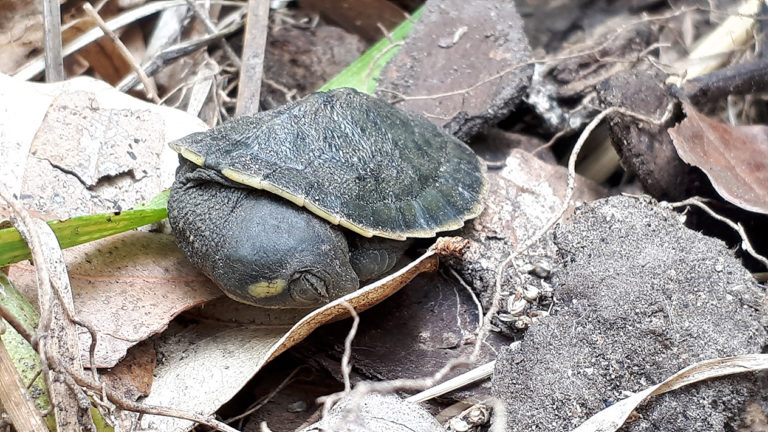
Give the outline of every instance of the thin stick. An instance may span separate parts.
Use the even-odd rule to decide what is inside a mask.
[[[466,290],[470,295],[474,302],[476,306],[478,315],[478,321],[476,331],[478,333],[482,324],[484,315],[482,305],[474,292],[468,284],[461,277],[453,268],[449,268],[449,271]]]
[[[104,34],[111,40],[118,50],[129,64],[134,72],[138,75],[144,86],[145,93],[149,99],[156,103],[160,102],[157,89],[154,84],[144,72],[140,65],[136,61],[128,49],[123,43],[107,25],[90,4],[86,2],[83,6],[83,10],[93,19]]]
[[[253,114],[259,111],[260,94],[263,72],[263,63],[265,54],[269,11],[269,0],[249,0],[249,4],[245,30],[237,100],[235,111],[236,116]]]
[[[427,95],[418,95],[408,96],[395,91],[383,88],[379,89],[379,91],[393,94],[397,96],[403,101],[414,100],[437,99],[452,96],[461,95],[469,92],[494,80],[499,79],[512,72],[526,66],[545,62],[541,60],[532,60],[514,65],[499,72],[491,76],[485,78],[469,86],[464,88],[446,92]]]
[[[574,131],[570,129],[561,130],[551,137],[549,141],[535,149],[531,154],[535,155],[541,151],[551,147],[559,138]]]
[[[192,10],[197,18],[200,19],[206,29],[208,35],[216,35],[219,31],[207,15],[194,0],[186,0],[188,5]],[[237,55],[228,43],[223,39],[219,39],[220,45],[229,59],[237,68],[241,68],[241,62]]]
[[[44,30],[44,44],[45,74],[47,82],[54,82],[63,80],[65,78],[63,65],[60,8],[58,0],[43,0]]]
[[[225,422],[229,424],[246,417],[256,412],[270,401],[289,384],[292,382],[295,377],[303,368],[307,367],[307,365],[301,365],[295,369],[276,387],[260,400],[243,412],[233,417],[226,419]]]
[[[398,42],[391,43],[378,53],[370,63],[364,75],[366,80],[370,79],[376,66],[381,58],[388,52],[396,47],[401,47],[404,43],[403,40]],[[389,38],[391,34],[387,33],[386,37]]]
[[[3,319],[31,345],[34,338],[34,333],[23,324],[19,318],[15,315],[4,305],[0,303],[0,318]]]
[[[350,364],[352,347],[352,343],[356,334],[360,321],[359,316],[356,311],[348,302],[344,301],[341,304],[348,309],[353,319],[353,323],[345,340],[345,348],[341,362],[341,368],[343,376],[345,392],[350,392],[351,388],[350,380],[351,366]]]
[[[496,361],[492,361],[483,365],[477,367],[465,373],[455,377],[405,399],[407,402],[418,403],[437,397],[467,385],[490,377],[495,367]]]
[[[768,268],[768,259],[757,253],[752,246],[742,225],[734,222],[727,218],[716,213],[703,203],[699,197],[694,197],[681,201],[667,204],[673,208],[692,205],[701,209],[715,219],[720,221],[726,224],[740,235],[742,242],[742,248],[767,268]]]

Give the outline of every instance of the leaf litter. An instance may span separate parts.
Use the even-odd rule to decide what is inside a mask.
[[[74,95],[76,101],[89,101],[98,100],[97,105],[80,103],[73,109],[65,103],[67,96],[61,96],[59,102],[55,101],[57,91],[40,90],[44,88],[38,85],[34,91],[19,83],[9,81],[4,83],[0,90],[11,94],[15,91],[16,100],[24,101],[21,107],[27,107],[16,113],[17,107],[10,106],[0,107],[7,116],[2,116],[7,119],[0,129],[12,139],[8,141],[9,146],[4,145],[0,151],[13,157],[8,160],[13,161],[9,166],[9,170],[4,178],[16,193],[25,187],[33,193],[24,192],[23,198],[25,202],[42,212],[47,213],[53,218],[59,218],[99,211],[109,211],[115,208],[109,201],[125,198],[125,202],[119,204],[118,209],[130,208],[136,202],[148,199],[159,191],[157,181],[152,179],[152,186],[148,188],[148,192],[141,192],[139,197],[127,194],[123,195],[126,190],[134,191],[129,187],[123,187],[122,191],[108,193],[99,199],[107,199],[100,204],[89,203],[95,189],[99,189],[103,186],[116,181],[126,180],[128,185],[137,180],[145,179],[144,174],[141,170],[149,166],[156,167],[158,162],[148,162],[132,164],[129,159],[124,159],[114,166],[113,153],[127,154],[126,150],[119,147],[124,141],[115,146],[103,148],[94,147],[88,150],[88,155],[97,163],[79,164],[84,160],[79,158],[71,158],[72,152],[80,151],[76,148],[57,153],[53,151],[54,147],[47,147],[46,142],[50,139],[54,142],[57,131],[56,124],[62,122],[68,124],[68,119],[76,115],[80,112],[89,114],[106,115],[106,120],[91,119],[80,125],[73,131],[75,136],[90,138],[97,137],[90,142],[81,138],[78,143],[62,142],[62,145],[82,144],[92,144],[96,141],[109,141],[109,129],[100,130],[98,126],[89,126],[89,125],[107,124],[111,124],[116,118],[118,123],[129,119],[121,119],[121,115],[129,113],[131,109],[118,103],[113,104],[110,97],[105,100],[101,100],[92,93],[92,89],[99,85],[94,81],[88,83],[84,89],[77,89],[73,92],[60,94]],[[211,311],[206,310],[187,312],[189,317],[203,317],[201,322],[191,327],[178,326],[174,321],[169,329],[154,337],[157,352],[161,360],[157,366],[158,377],[164,377],[154,382],[153,390],[145,403],[163,403],[167,401],[173,401],[181,409],[189,401],[178,401],[170,395],[179,384],[189,377],[183,377],[185,372],[200,371],[199,374],[205,375],[207,371],[211,371],[209,378],[213,381],[222,382],[223,377],[228,377],[232,379],[225,382],[221,391],[212,390],[204,398],[200,389],[187,383],[189,390],[184,393],[200,395],[200,405],[193,408],[210,414],[217,409],[219,405],[236,393],[243,383],[247,381],[258,368],[241,367],[248,360],[248,353],[262,353],[256,355],[263,360],[274,356],[270,352],[276,352],[300,339],[306,332],[310,331],[317,324],[324,322],[326,318],[335,319],[346,313],[340,309],[322,318],[314,318],[311,324],[291,336],[292,332],[282,336],[292,321],[298,319],[298,314],[276,321],[271,321],[280,317],[270,314],[261,317],[257,315],[249,319],[239,319],[234,322],[225,315],[220,315],[220,311],[232,311],[242,309],[241,306],[232,305],[225,299],[210,301]],[[172,301],[156,303],[162,306],[156,315],[146,322],[141,322],[142,314],[148,311],[139,312],[141,308],[135,309],[137,302],[125,302],[127,309],[126,314],[118,313],[116,322],[120,325],[105,326],[98,331],[102,331],[103,347],[113,347],[104,351],[102,360],[114,361],[120,358],[127,347],[152,334],[162,330],[173,316],[192,306],[206,296],[216,296],[216,292],[205,279],[178,262],[179,257],[160,256],[160,253],[148,255],[153,256],[160,263],[155,269],[152,263],[141,265],[142,255],[140,251],[130,250],[130,246],[121,243],[122,239],[132,236],[137,239],[144,236],[162,236],[157,234],[143,233],[123,234],[113,240],[118,245],[123,244],[122,248],[115,247],[110,249],[109,238],[98,245],[94,244],[95,252],[87,252],[72,250],[71,255],[75,262],[80,262],[72,267],[76,270],[82,272],[83,279],[97,284],[100,277],[106,281],[105,286],[124,279],[148,279],[153,282],[142,287],[142,282],[138,282],[136,288],[142,297],[146,295],[155,296],[150,298],[161,298],[165,296],[169,298],[176,296],[177,300],[181,300],[181,297],[185,297],[182,301],[176,304]],[[643,62],[651,51],[649,47],[657,36],[654,29],[645,33],[641,32],[635,34],[636,37],[616,38],[617,41],[624,41],[615,45],[620,48],[615,51],[609,51],[589,50],[590,46],[599,46],[604,48],[608,45],[600,45],[594,40],[590,40],[588,36],[595,36],[587,33],[586,40],[580,41],[585,50],[581,53],[570,51],[565,55],[561,51],[562,59],[553,61],[549,59],[549,64],[558,64],[563,65],[558,69],[551,70],[543,74],[544,80],[555,84],[550,87],[546,85],[541,87],[555,89],[555,94],[541,95],[536,99],[531,98],[527,100],[533,105],[545,102],[560,108],[559,112],[564,114],[560,124],[583,125],[595,113],[594,108],[590,108],[589,99],[595,88],[606,76],[610,77],[625,70],[623,64],[628,68],[641,69],[649,65]],[[161,90],[174,95],[172,102],[182,108],[186,108],[194,113],[199,113],[201,117],[205,118],[206,123],[213,124],[229,116],[228,112],[234,105],[227,93],[233,88],[232,82],[228,83],[226,79],[220,79],[222,75],[230,76],[232,69],[223,58],[220,51],[211,50],[211,56],[201,56],[177,70],[183,72],[168,74],[170,78]],[[536,41],[533,52],[540,53],[543,46],[550,55],[558,54],[557,47],[564,41],[556,39],[559,37],[570,38],[567,29],[574,27],[564,23],[569,19],[575,22],[593,13],[597,16],[613,13],[609,9],[607,10],[598,5],[584,13],[566,13],[565,10],[574,6],[564,5],[550,6],[557,12],[547,11],[548,6],[534,5],[522,5],[521,8],[525,9],[525,18],[523,22],[525,26],[533,28],[534,32],[529,32],[528,37],[531,41]],[[458,90],[447,88],[438,84],[437,88],[424,87],[420,88],[418,81],[423,78],[416,79],[412,90],[418,98],[412,99],[427,101],[421,111],[430,114],[440,113],[439,109],[434,109],[439,103],[437,95],[451,89],[462,101],[460,106],[470,106],[472,102],[476,101],[478,96],[474,90],[487,82],[476,77],[472,77],[466,84]],[[75,204],[81,206],[94,206],[93,208],[89,207],[85,210],[66,210],[57,207],[56,196],[57,191],[53,190],[37,195],[37,189],[41,189],[45,180],[52,179],[63,172],[67,177],[70,188],[83,188],[75,194],[81,196],[82,200],[75,200]],[[712,182],[725,198],[744,206],[750,206],[750,199],[742,196],[735,198],[729,198],[729,194],[741,195],[739,188],[743,191],[744,184],[751,186],[750,181],[755,179],[751,177],[750,169],[741,169],[737,170],[742,174],[737,181],[727,180],[729,169],[720,167],[720,175],[710,176]],[[505,243],[514,244],[518,242],[524,242],[529,239],[530,234],[524,235],[517,231],[501,229],[492,221],[484,225],[494,228],[487,236],[480,236],[474,241],[479,246],[490,240],[495,240],[500,235]],[[450,54],[455,47],[464,48],[462,44],[472,40],[472,33],[468,31],[470,27],[462,31],[463,27],[457,24],[454,32],[447,36],[443,35],[439,40],[437,52],[444,51]],[[610,117],[610,128],[614,138],[614,144],[619,140],[615,140],[621,133],[622,128],[637,128],[641,131],[648,127],[648,123],[638,117],[626,116],[622,118],[616,113],[621,114],[621,110],[613,110],[614,116]],[[636,20],[630,27],[645,29],[642,23],[649,23],[656,19],[663,24],[669,22],[676,24],[675,19],[700,19],[699,11],[695,9],[680,9],[667,14],[662,18],[649,17]],[[126,64],[120,65],[112,61],[112,54],[100,59],[98,53],[86,60],[98,70],[102,65],[105,76],[107,70],[117,71],[116,77],[129,72]],[[512,265],[503,286],[513,288],[510,298],[514,299],[528,292],[528,288],[522,290],[516,286],[514,279],[518,273],[519,266],[526,267],[526,261],[532,257],[518,257],[519,262]],[[524,313],[516,316],[513,327],[517,329],[509,333],[523,330],[533,323],[533,327],[537,326],[534,322],[540,319],[547,319],[546,314],[542,315],[540,310],[526,309]],[[99,12],[105,15],[107,26],[116,28],[131,24],[131,20],[123,18],[119,11],[112,9],[105,9]],[[137,372],[137,376],[148,376],[154,368],[152,358],[151,350],[147,350],[146,346],[142,346],[142,354],[136,349],[137,356],[143,359],[141,368]],[[174,425],[184,428],[191,424],[180,421],[152,416],[144,416],[150,419],[145,422],[147,424],[151,423],[162,429]],[[514,61],[506,66],[510,66],[509,70],[501,70],[499,78],[503,77],[514,69],[535,64],[547,64],[548,60],[537,60],[529,58],[525,61]],[[488,274],[481,278],[471,279],[470,285],[474,288],[481,289],[493,285],[493,274]],[[163,138],[157,138],[158,129],[162,129],[161,122],[151,126],[138,126],[139,128],[146,127],[147,137],[142,139],[154,142],[158,140],[163,141]],[[21,182],[18,180],[23,178],[21,174],[25,173],[29,174],[38,172],[37,168],[44,168],[45,161],[49,161],[50,166],[55,169],[52,174],[46,174],[28,178]],[[629,134],[623,137],[625,143],[630,143],[634,140],[645,139],[651,135],[650,143],[655,139],[652,135],[667,136],[658,130],[652,132],[644,137],[640,134]],[[418,59],[411,59],[414,70],[418,71],[420,67],[427,72],[427,79],[440,72],[440,68],[420,66]],[[189,64],[199,65],[204,64],[214,65],[206,70],[203,75],[188,75],[186,71],[198,68],[189,66]],[[17,271],[17,274],[26,273],[27,277],[32,276],[30,264],[20,264],[11,269],[12,273]],[[537,23],[541,23],[536,7],[544,11],[547,18],[540,28],[547,28],[551,31],[543,32],[535,32]],[[136,58],[142,58],[143,43],[128,42]],[[449,120],[455,114],[455,110],[448,110],[448,112],[432,118],[436,121],[443,123]],[[398,47],[397,42],[382,40],[386,47],[383,51],[389,54],[394,53]],[[183,273],[197,282],[188,284],[174,282],[179,276],[176,271]],[[83,310],[88,315],[89,311],[98,307],[98,300],[83,300],[83,304],[88,304]],[[146,388],[146,384],[142,385],[132,385],[135,390],[130,390],[133,398],[146,393],[138,387]],[[79,312],[77,304],[79,288],[77,283],[78,277],[73,277],[73,285],[75,306]],[[583,102],[584,110],[572,110],[573,99],[584,98]],[[128,29],[124,38],[128,41],[135,41],[136,26]],[[98,299],[100,289],[83,289],[83,293],[89,296],[94,295],[93,299]],[[165,123],[165,127],[173,127],[173,124],[180,125],[189,125],[192,117],[173,123]],[[125,266],[106,259],[99,259],[102,254],[110,256],[110,252],[104,251],[111,251],[117,262],[125,262]],[[543,186],[545,182],[562,185],[562,180],[554,181],[550,180],[539,180],[533,187]],[[116,292],[109,297],[112,301],[116,296],[130,298],[132,294],[125,295],[120,292],[118,288],[111,288]],[[81,35],[92,34],[88,37],[93,38],[95,33],[87,30],[87,26],[76,29]],[[166,237],[164,246],[146,246],[151,250],[155,247],[162,251],[163,247],[174,249]],[[258,334],[266,335],[264,339],[257,339],[242,338],[241,335],[251,335]],[[675,60],[675,54],[663,47],[664,55],[671,59],[670,63]],[[624,58],[619,61],[614,61],[611,56],[618,58],[623,54],[623,50],[629,50],[630,56]],[[599,54],[596,63],[585,60],[590,58],[589,51]],[[70,65],[69,71],[85,70],[82,64],[78,65]],[[501,104],[505,110],[517,105],[519,101],[509,101],[507,105]],[[138,159],[146,160],[157,159],[157,156],[142,154]],[[138,113],[143,113],[147,110],[152,111],[151,105],[136,108]],[[185,81],[175,88],[173,81],[174,75],[178,75],[180,80]],[[482,302],[487,306],[490,299],[494,297],[490,290]],[[688,31],[687,40],[693,40],[698,34],[694,31]],[[381,61],[386,55],[376,56],[369,55],[367,59]],[[467,118],[458,112],[459,116],[453,121],[457,124]],[[125,336],[135,328],[142,328],[140,332],[133,335]],[[613,35],[627,35],[626,29],[623,28]],[[738,192],[721,192],[720,187],[726,187]],[[521,185],[521,190],[526,191],[527,180],[523,179]],[[371,77],[369,69],[364,66],[364,77]],[[129,11],[125,16],[135,11],[138,15],[143,7],[141,5],[133,11]],[[686,112],[691,119],[693,107],[686,107]],[[165,9],[169,4],[156,5],[156,10]],[[136,264],[136,269],[132,271],[124,271],[132,264]],[[188,80],[200,80],[200,85],[190,84]],[[535,246],[536,253],[543,253],[547,248],[536,249],[540,246]],[[123,20],[121,25],[117,26],[118,20],[111,20],[112,16]],[[449,64],[457,60],[449,56],[445,62]],[[641,175],[653,175],[655,170],[651,169]],[[682,124],[674,129],[685,129],[684,125],[689,120],[685,120]],[[563,61],[567,57],[574,60],[570,65]],[[486,266],[483,271],[492,271],[495,266]],[[18,126],[24,122],[30,122],[31,126],[24,127]],[[698,128],[706,129],[706,118]],[[207,288],[193,287],[198,281],[200,286],[208,284]],[[286,94],[290,94],[292,88],[285,87],[279,91],[287,90]],[[641,114],[650,115],[653,111],[641,110]],[[37,158],[27,158],[32,152],[34,157],[39,153],[41,157]],[[666,106],[666,102],[656,102],[656,106]],[[98,161],[101,157],[107,164],[99,165]],[[31,69],[27,68],[20,69],[28,75]],[[494,327],[500,324],[500,320],[493,320]],[[119,333],[122,328],[126,329],[126,335]],[[675,141],[675,145],[679,152],[681,146]],[[416,43],[406,41],[406,47]],[[491,261],[499,262],[499,257],[494,257]],[[150,293],[150,285],[155,289],[155,293]],[[116,267],[116,271],[109,271],[110,266]],[[482,50],[474,50],[471,54],[483,52]],[[660,161],[650,159],[651,165]],[[86,337],[85,342],[81,341],[82,346],[88,345]],[[512,117],[521,120],[513,111]],[[148,124],[152,125],[155,119],[151,118]],[[198,122],[195,127],[202,128],[202,124]],[[134,125],[121,128],[130,130]],[[227,375],[234,370],[238,372],[233,375]],[[151,147],[142,146],[142,150],[147,150]],[[307,25],[303,23],[294,23],[291,25]],[[531,227],[531,232],[537,232],[535,227]],[[149,244],[141,241],[135,240],[139,244]],[[221,365],[211,370],[211,365]],[[666,28],[675,29],[675,25],[671,25]],[[50,159],[54,159],[56,165],[50,163]],[[699,165],[706,166],[706,162],[700,162]],[[230,352],[232,348],[243,349]],[[616,424],[620,425],[623,420],[619,419]],[[727,185],[718,187],[718,182]],[[366,299],[362,298],[358,300],[367,303]],[[627,60],[633,56],[638,60]],[[535,107],[538,112],[543,113],[544,111]],[[569,204],[570,199],[565,199],[566,205]],[[617,22],[627,19],[632,18],[620,18]],[[504,206],[503,200],[499,202],[500,206]],[[731,50],[741,48],[731,46]],[[644,93],[641,87],[640,93],[641,97]],[[175,155],[170,154],[171,159],[175,159]],[[575,46],[569,42],[564,45]],[[494,119],[489,122],[494,123],[498,119]],[[33,61],[26,66],[33,66]],[[465,257],[466,262],[473,262]],[[166,288],[171,285],[172,291]],[[745,39],[749,39],[749,31]],[[224,67],[219,67],[216,63],[217,62]],[[602,65],[610,65],[604,69]],[[116,339],[110,335],[118,335]],[[496,54],[499,59],[504,57]],[[490,320],[485,326],[491,325]],[[431,53],[428,48],[425,53]],[[41,121],[45,127],[40,127]],[[160,146],[162,152],[165,146]],[[757,244],[758,250],[762,244]],[[153,270],[159,270],[157,273],[153,273]],[[382,300],[376,296],[376,301]],[[200,422],[200,417],[194,417]],[[616,90],[621,91],[620,85]],[[618,146],[621,154],[622,147]],[[282,343],[277,340],[285,339]],[[553,21],[552,17],[559,17]],[[639,55],[635,51],[642,51]],[[55,88],[54,84],[48,88]],[[564,101],[569,97],[571,101]],[[106,131],[107,135],[100,135]],[[725,158],[725,162],[732,162]],[[668,166],[675,166],[673,162]],[[134,243],[133,239],[127,243]],[[173,291],[178,287],[180,291]],[[261,343],[261,347],[254,347]],[[630,164],[630,173],[633,168]],[[113,252],[122,249],[122,252]],[[486,257],[485,253],[479,256]],[[429,19],[424,21],[429,24]],[[120,99],[115,95],[115,100]],[[523,206],[528,209],[528,204]],[[190,298],[185,298],[189,293]],[[507,304],[512,306],[512,301]],[[193,89],[189,93],[187,89]],[[408,21],[409,26],[413,23]],[[49,122],[46,127],[45,121]],[[675,132],[670,131],[673,136]],[[712,168],[713,172],[718,170]],[[248,83],[241,83],[242,86]],[[639,172],[634,173],[640,176]],[[663,193],[657,196],[662,197]],[[39,144],[34,144],[35,140]],[[718,143],[714,143],[716,148]],[[638,164],[634,167],[642,166]],[[166,174],[170,173],[166,169]],[[582,190],[580,186],[577,190]],[[167,270],[167,274],[162,273]],[[545,285],[541,286],[546,289]],[[31,99],[28,95],[32,95]],[[731,128],[735,130],[739,128]]]

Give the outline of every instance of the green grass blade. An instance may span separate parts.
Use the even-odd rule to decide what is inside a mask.
[[[46,388],[44,377],[39,373],[43,367],[38,354],[32,346],[10,325],[6,325],[5,330],[0,336],[9,354],[22,382],[28,386],[29,394],[34,401],[35,406],[42,412],[50,410],[50,402]],[[14,316],[27,333],[32,334],[36,332],[39,321],[39,317],[35,309],[29,302],[13,285],[4,273],[0,272],[0,304]],[[107,425],[100,413],[92,407],[91,414],[99,432],[113,432],[113,428]],[[55,414],[49,413],[44,420],[50,431],[56,431]]]
[[[37,353],[27,341],[10,325],[6,325],[5,331],[0,337],[9,354],[22,382],[28,386],[29,393],[38,409],[42,412],[47,411],[50,407],[50,402],[46,389],[44,378],[37,373],[43,368]],[[28,301],[11,283],[5,274],[0,272],[0,304],[14,316],[19,324],[30,334],[35,334],[40,317]],[[50,430],[55,430],[55,420],[52,413],[45,417],[46,424]]]
[[[67,248],[106,237],[159,221],[167,217],[166,205],[167,201],[167,192],[157,196],[145,204],[136,207],[137,209],[120,212],[81,216],[62,221],[53,221],[47,222],[57,237],[62,248]],[[30,258],[30,251],[17,230],[14,228],[0,229],[0,267]]]
[[[358,59],[319,89],[321,91],[326,91],[334,88],[345,87],[350,87],[369,94],[375,91],[377,84],[377,80],[384,66],[399,50],[400,46],[395,44],[404,40],[422,13],[423,7],[415,11],[412,16],[401,23],[391,32],[391,38],[385,38],[375,44]]]

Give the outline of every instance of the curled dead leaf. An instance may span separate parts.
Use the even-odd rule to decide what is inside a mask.
[[[430,250],[415,261],[397,272],[334,301],[323,307],[314,311],[303,318],[290,329],[270,351],[269,355],[264,364],[308,336],[313,330],[323,324],[345,318],[349,316],[349,312],[344,303],[350,304],[356,311],[361,312],[379,303],[399,290],[421,272],[437,270],[438,260],[434,252]]]
[[[282,321],[280,310],[249,307],[253,311],[260,311],[265,315],[258,325],[223,326],[221,322],[205,322],[196,327],[172,330],[163,334],[157,346],[158,355],[166,359],[157,368],[151,394],[143,401],[148,404],[171,406],[211,414],[232,397],[267,363],[289,348],[302,340],[318,327],[328,322],[348,317],[349,312],[342,303],[346,301],[359,312],[371,307],[395,293],[421,272],[437,269],[438,259],[434,252],[429,251],[398,271],[310,313],[291,326]],[[142,427],[153,431],[185,430],[193,425],[189,421],[153,416],[143,416]],[[228,309],[222,305],[219,309],[225,313]],[[201,395],[190,399],[189,394]]]
[[[768,215],[768,147],[768,126],[759,125],[743,126],[732,126],[710,118],[700,113],[691,104],[683,104],[687,118],[678,125],[668,130],[679,156],[687,163],[700,168],[707,176],[718,193],[728,201],[744,209]]]

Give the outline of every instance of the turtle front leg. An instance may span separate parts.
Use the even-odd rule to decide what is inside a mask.
[[[379,238],[367,238],[356,236],[349,236],[348,241],[350,245],[350,263],[360,281],[367,281],[375,279],[381,276],[391,270],[412,242],[410,240],[402,241]]]

